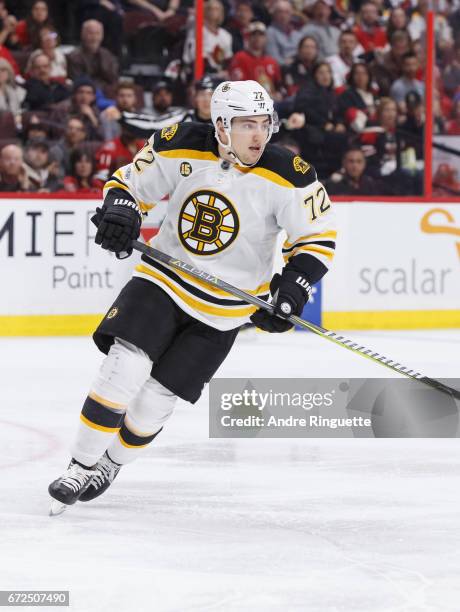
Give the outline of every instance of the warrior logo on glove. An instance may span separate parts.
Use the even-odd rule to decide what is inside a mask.
[[[183,205],[179,217],[179,236],[182,243],[187,250],[199,255],[213,255],[225,249],[236,239],[239,229],[239,221],[235,206],[224,196],[214,191],[204,190],[195,192],[189,196]]]

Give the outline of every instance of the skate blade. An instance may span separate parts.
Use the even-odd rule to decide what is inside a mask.
[[[67,505],[60,502],[58,500],[52,499],[50,508],[49,512],[49,516],[57,516],[63,513],[64,513],[67,508]]]

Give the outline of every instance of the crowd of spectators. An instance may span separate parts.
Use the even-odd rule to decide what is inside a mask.
[[[193,82],[195,47],[194,3],[190,0],[77,0],[72,3],[59,0],[0,0],[0,191],[98,193],[112,170],[131,160],[148,133],[177,121],[210,121],[209,103],[213,86],[225,79],[255,79],[274,97],[281,127],[274,140],[313,163],[332,195],[421,195],[423,185],[425,104],[426,20],[428,0],[205,0],[203,35],[205,78]],[[435,17],[434,126],[435,134],[460,136],[460,0],[439,0]],[[442,168],[436,177],[458,186],[455,168]]]

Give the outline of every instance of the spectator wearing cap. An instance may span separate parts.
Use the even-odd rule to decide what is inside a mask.
[[[363,48],[365,52],[372,52],[378,49],[383,50],[388,45],[386,30],[380,25],[380,21],[378,9],[375,3],[371,1],[366,1],[361,6],[359,13],[359,18],[358,23],[353,29],[358,41]]]
[[[339,53],[328,57],[327,60],[331,67],[333,73],[334,85],[337,88],[343,88],[346,84],[348,75],[353,64],[358,60],[358,56],[363,53],[363,49],[358,42],[356,35],[352,30],[342,31],[339,38]]]
[[[326,181],[325,185],[328,193],[332,195],[357,196],[368,195],[383,195],[383,187],[379,181],[366,175],[366,158],[361,148],[354,147],[347,150],[344,154],[342,160],[342,172],[332,175],[330,179]]]
[[[26,91],[26,97],[24,101],[24,107],[28,110],[46,110],[52,105],[67,99],[70,95],[70,91],[61,83],[52,80],[51,75],[51,63],[49,57],[43,53],[35,56],[31,63],[30,70],[31,77],[27,80],[25,85]]]
[[[293,95],[300,89],[312,81],[312,73],[315,67],[319,62],[318,44],[314,37],[308,35],[301,38],[298,45],[298,50],[293,62],[291,65],[284,69],[284,83],[289,96]]]
[[[280,91],[282,84],[281,70],[277,61],[272,57],[266,54],[267,37],[266,34],[266,26],[261,22],[252,22],[249,27],[249,37],[247,50],[239,51],[233,58],[229,67],[230,78],[233,80],[253,80],[259,82],[275,99],[279,99],[281,95]]]
[[[40,30],[38,35],[39,39],[39,49],[37,49],[30,54],[26,69],[26,73],[30,72],[30,67],[32,62],[35,57],[41,54],[45,54],[50,59],[50,75],[52,79],[64,83],[67,77],[67,61],[63,52],[58,48],[59,42],[59,37],[56,31],[47,25]]]
[[[27,144],[33,141],[45,141],[49,139],[50,133],[48,126],[39,119],[36,115],[33,115],[23,129],[23,141]]]
[[[10,112],[16,115],[20,113],[22,109],[21,108],[26,94],[25,90],[16,83],[13,69],[7,60],[0,58],[0,112]]]
[[[399,105],[401,112],[405,112],[406,108],[405,103],[405,98],[409,93],[414,92],[420,96],[423,100],[424,94],[424,84],[416,78],[419,67],[418,57],[412,52],[407,52],[402,59],[402,76],[393,83],[390,89],[390,95]]]
[[[30,182],[30,190],[41,192],[53,192],[58,190],[63,186],[58,178],[59,168],[59,164],[55,160],[51,162],[49,144],[44,141],[32,141],[26,146],[25,155],[26,170],[28,174]]]
[[[209,0],[205,3],[204,12],[203,41],[203,53],[205,61],[205,73],[213,73],[223,78],[228,78],[227,67],[233,54],[232,49],[232,35],[221,27],[220,27],[224,20],[224,4],[219,0]],[[183,58],[184,63],[190,66],[194,63],[195,57],[195,32],[194,27],[189,29],[184,47]]]
[[[330,19],[332,10],[332,0],[316,0],[312,8],[312,20],[302,30],[302,35],[308,35],[312,36],[317,40],[320,57],[325,60],[330,56],[338,54],[338,42],[340,34],[340,30],[335,26],[330,23]]]
[[[233,53],[243,50],[247,44],[249,36],[249,27],[254,18],[254,13],[252,5],[249,0],[242,0],[237,3],[234,15],[226,27],[232,37],[232,49]]]
[[[153,107],[152,111],[147,111],[151,118],[155,122],[157,126],[155,129],[160,129],[183,119],[186,112],[186,108],[175,106],[173,104],[173,92],[171,84],[166,81],[159,81],[154,85],[152,93],[152,99]]]
[[[75,80],[82,76],[90,77],[97,86],[103,89],[114,85],[118,79],[118,62],[114,55],[107,49],[101,46],[104,36],[104,29],[102,23],[92,19],[84,22],[81,28],[81,46],[67,56],[69,77],[73,80]]]
[[[193,121],[201,123],[212,124],[211,115],[211,100],[212,94],[216,86],[219,84],[220,80],[214,79],[208,75],[207,75],[194,83],[192,98],[193,109],[186,114],[183,121]]]
[[[89,77],[80,77],[74,83],[72,94],[71,98],[63,103],[54,107],[51,113],[51,120],[58,124],[63,125],[68,115],[79,116],[85,125],[87,138],[92,141],[104,139],[100,119],[100,113],[96,104],[96,88],[94,83]]]
[[[120,136],[121,132],[120,120],[124,112],[129,113],[135,113],[139,110],[135,85],[133,83],[121,81],[117,86],[115,97],[115,105],[110,106],[101,113],[100,117],[104,141],[108,141]]]
[[[0,152],[0,192],[22,192],[29,191],[30,187],[30,183],[24,163],[22,148],[14,144],[10,144],[3,147]]]
[[[137,137],[145,139],[150,137],[153,131],[160,130],[177,122],[183,121],[186,117],[190,121],[190,115],[184,107],[173,106],[173,92],[170,83],[166,81],[160,81],[155,84],[152,94],[153,108],[146,108],[143,113],[123,111],[120,118],[120,122],[122,133],[128,134],[133,137]]]
[[[273,8],[273,13],[272,22],[267,31],[267,46],[266,50],[267,54],[275,59],[280,66],[287,66],[291,64],[295,57],[300,39],[306,34],[294,29],[293,22],[293,18],[294,12],[291,3],[287,0],[278,0]]]

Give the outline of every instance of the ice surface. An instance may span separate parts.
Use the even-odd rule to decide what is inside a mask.
[[[352,439],[296,440],[272,439],[208,440],[207,393],[195,407],[181,401],[167,427],[138,462],[124,468],[109,493],[89,504],[78,504],[59,517],[48,518],[47,483],[62,472],[68,460],[67,448],[78,422],[78,414],[101,357],[88,338],[29,339],[0,339],[2,404],[0,415],[0,589],[70,589],[71,609],[83,612],[168,611],[209,611],[408,612],[460,610],[460,451],[458,440]],[[393,376],[392,372],[307,333],[279,335],[249,334],[241,338],[219,372],[220,377],[339,377]],[[459,331],[348,333],[350,337],[431,377],[459,377]]]

